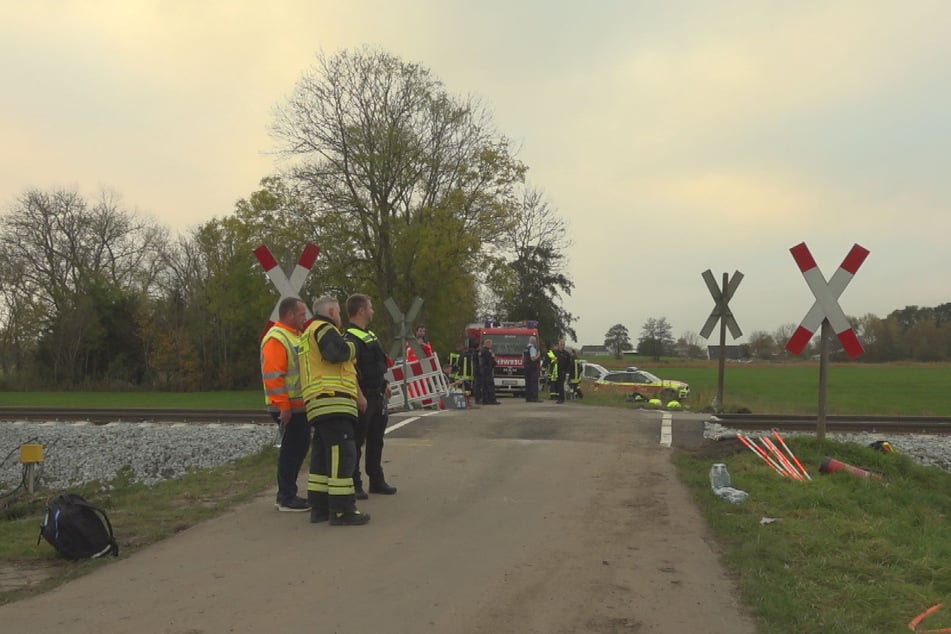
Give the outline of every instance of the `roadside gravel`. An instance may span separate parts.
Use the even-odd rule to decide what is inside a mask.
[[[0,423],[0,493],[10,491],[21,483],[24,470],[19,461],[19,446],[25,443],[38,443],[44,446],[44,460],[37,470],[39,486],[60,490],[91,481],[109,482],[124,467],[130,467],[133,481],[151,485],[162,480],[180,477],[189,470],[212,468],[258,452],[277,441],[277,425],[118,423],[103,425],[58,422],[44,423],[24,422]]]
[[[867,446],[878,440],[887,440],[895,450],[912,458],[918,463],[938,467],[951,472],[951,436],[942,435],[908,434],[885,435],[878,433],[851,433],[826,433],[827,438],[843,442],[851,442]],[[710,439],[718,439],[735,436],[738,430],[731,429],[718,423],[705,422],[704,437]],[[740,432],[754,437],[770,431],[765,429],[759,432]],[[788,432],[785,437],[796,435]]]

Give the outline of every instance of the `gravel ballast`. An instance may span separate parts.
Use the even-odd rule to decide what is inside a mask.
[[[91,481],[110,482],[123,467],[130,468],[133,481],[151,485],[163,480],[181,477],[189,470],[213,468],[256,453],[278,441],[276,425],[120,423],[101,425],[61,422],[42,423],[26,422],[0,422],[0,492],[10,491],[21,483],[24,469],[19,462],[19,447],[27,442],[43,444],[44,460],[37,468],[38,486],[61,490]]]
[[[951,472],[951,435],[904,434],[886,435],[879,433],[857,432],[841,433],[834,432],[825,434],[828,439],[843,442],[849,442],[868,446],[875,441],[886,440],[897,452],[907,455],[920,464],[935,466]],[[713,440],[729,437],[734,437],[738,431],[714,422],[705,422],[704,437]],[[770,430],[763,430],[759,432],[740,432],[751,437],[768,434]],[[797,434],[789,433],[783,435],[788,438]]]

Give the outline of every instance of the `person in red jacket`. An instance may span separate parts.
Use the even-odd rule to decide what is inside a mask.
[[[282,300],[278,307],[279,319],[264,335],[261,342],[261,370],[267,408],[272,417],[282,430],[282,437],[277,468],[277,486],[276,508],[280,511],[308,511],[309,507],[307,501],[298,495],[297,478],[311,441],[310,430],[302,397],[297,354],[302,327],[306,319],[306,304],[298,297],[289,297]]]

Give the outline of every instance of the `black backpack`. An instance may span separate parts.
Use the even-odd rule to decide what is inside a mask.
[[[48,502],[44,519],[41,525],[37,543],[44,539],[55,548],[58,554],[66,559],[75,560],[100,557],[107,554],[118,555],[118,545],[114,537],[110,521],[104,510],[91,504],[78,494],[64,493],[55,497]]]

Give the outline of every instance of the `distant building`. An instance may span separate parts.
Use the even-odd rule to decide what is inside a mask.
[[[611,354],[605,345],[583,345],[580,349],[579,354],[581,357],[600,356],[608,356]]]

